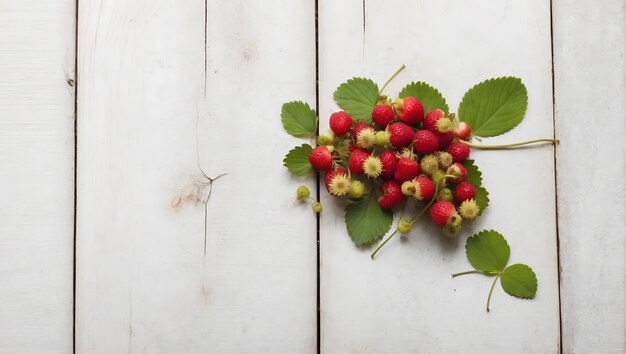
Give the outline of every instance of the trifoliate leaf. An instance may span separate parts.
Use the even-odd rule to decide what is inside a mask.
[[[293,101],[283,104],[281,111],[281,118],[283,126],[288,133],[297,137],[309,137],[316,133],[317,125],[317,120],[315,111],[307,104],[299,101]]]
[[[399,95],[400,98],[409,97],[409,96],[414,97],[420,101],[424,107],[424,112],[427,113],[434,109],[439,108],[448,114],[449,108],[442,94],[435,88],[423,82],[412,82],[402,89]]]
[[[289,151],[283,161],[283,165],[293,174],[297,176],[302,176],[311,173],[313,169],[308,159],[309,155],[313,149],[309,144],[305,144],[296,147]]]
[[[391,211],[382,209],[378,204],[376,193],[372,192],[362,200],[347,205],[345,209],[345,219],[348,232],[354,243],[358,246],[369,244],[374,241],[381,239],[387,232],[390,228],[393,221],[393,215]]]
[[[528,299],[532,298],[535,296],[537,289],[537,279],[533,270],[528,266],[524,264],[515,264],[506,268],[502,273],[500,279],[502,287],[508,294],[516,297]]]
[[[333,96],[338,106],[350,115],[355,120],[362,120],[371,124],[371,114],[373,109],[377,103],[379,96],[379,91],[378,87],[372,80],[364,78],[353,78],[342,84],[336,90]]]
[[[469,261],[475,269],[482,271],[493,272],[502,271],[505,267],[510,255],[510,249],[508,244],[501,234],[492,230],[485,230],[467,239],[466,246],[466,254]]]
[[[489,193],[487,191],[484,187],[478,187],[476,188],[475,189],[475,200],[480,209],[479,214],[480,215],[482,214],[484,210],[488,207],[489,203],[489,199],[488,197]]]
[[[458,112],[460,120],[468,123],[472,130],[472,134],[477,136],[488,137],[499,135],[511,130],[521,122],[526,112],[528,99],[526,88],[520,78],[508,77],[502,77],[484,81],[478,84],[466,92],[460,104]]]
[[[466,181],[467,181],[471,183],[476,187],[480,187],[482,183],[482,174],[474,163],[474,160],[467,160],[462,163],[462,164],[466,169],[467,170],[467,174]]]

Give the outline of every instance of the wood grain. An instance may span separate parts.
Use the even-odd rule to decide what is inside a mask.
[[[0,158],[0,193],[2,197],[0,210],[0,353],[69,353],[72,349],[73,247],[74,165],[74,1],[58,1],[30,0],[26,1],[0,1]]]
[[[626,172],[624,134],[626,127],[623,116],[626,109],[626,75],[624,64],[626,9],[623,1],[605,1],[595,4],[583,1],[557,0],[553,2],[556,123],[557,136],[561,141],[557,151],[559,227],[560,241],[562,314],[563,328],[563,353],[624,353],[626,349],[626,243],[624,239],[626,227],[626,194],[622,178]]]
[[[81,0],[79,56],[80,72],[78,182],[78,236],[77,350],[81,353],[123,353],[128,352],[179,353],[311,353],[316,351],[316,219],[309,206],[295,203],[295,189],[303,181],[291,178],[282,164],[283,155],[301,140],[286,135],[279,121],[282,102],[297,99],[315,103],[314,6],[308,1],[280,1],[260,4],[247,1],[111,1]]]
[[[373,262],[369,259],[372,248],[356,249],[345,230],[342,206],[322,192],[325,209],[321,223],[321,253],[322,353],[400,353],[453,352],[476,353],[554,353],[559,351],[559,320],[553,147],[543,146],[511,151],[476,151],[471,154],[483,172],[484,184],[490,193],[491,207],[457,240],[447,240],[429,223],[421,223],[406,240],[392,240]],[[338,85],[353,76],[371,77],[381,85],[401,63],[409,67],[390,86],[386,93],[395,96],[403,85],[412,80],[426,81],[441,90],[455,112],[465,90],[484,79],[508,75],[521,77],[529,92],[529,105],[525,120],[517,128],[503,136],[485,139],[484,143],[514,142],[553,135],[550,26],[549,3],[542,1],[463,1],[337,1],[320,1],[320,117],[325,128],[329,114],[337,109],[331,94]],[[496,229],[504,234],[512,249],[510,263],[527,263],[537,272],[539,289],[535,300],[528,301],[512,298],[496,287],[490,313],[485,313],[485,303],[491,282],[487,277],[472,275],[451,279],[449,274],[471,268],[464,255],[464,238],[481,229]]]

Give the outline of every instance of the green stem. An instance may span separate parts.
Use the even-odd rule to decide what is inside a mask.
[[[490,289],[489,295],[488,296],[486,308],[487,312],[491,311],[490,310],[489,306],[491,297],[496,283],[499,277],[500,277],[500,273],[498,273],[494,280]]]
[[[400,72],[406,68],[405,65],[402,65],[385,83],[382,87],[379,92],[379,96],[382,95],[382,94],[384,90],[387,86]]]
[[[372,260],[373,259],[377,253],[389,240],[393,238],[398,231],[397,227],[396,230],[380,245],[377,248],[371,255]]]
[[[508,148],[521,146],[531,144],[544,142],[548,142],[554,144],[558,144],[559,141],[556,139],[537,139],[516,143],[508,144],[492,145],[488,145],[476,144],[462,140],[458,140],[461,142],[473,148],[488,150],[504,149]]]
[[[482,271],[476,270],[470,270],[472,271],[468,271],[451,274],[452,276],[453,277],[454,277],[462,275],[471,274],[486,274]]]

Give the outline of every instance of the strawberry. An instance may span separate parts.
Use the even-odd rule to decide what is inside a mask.
[[[360,131],[366,128],[370,128],[372,127],[368,124],[362,121],[357,121],[357,122],[352,129],[351,134],[354,142],[356,143],[358,135]]]
[[[469,156],[470,152],[470,148],[467,145],[460,142],[453,142],[448,146],[447,151],[447,152],[451,154],[454,162],[462,162],[466,160]]]
[[[315,168],[319,170],[329,170],[332,168],[333,160],[332,154],[328,147],[324,146],[318,146],[313,149],[309,155],[309,161],[311,165]]]
[[[423,120],[424,116],[424,107],[420,101],[413,97],[406,97],[402,99],[396,100],[395,106],[398,111],[398,117],[402,122],[413,125],[418,124]]]
[[[443,227],[456,213],[455,205],[450,202],[446,201],[436,201],[430,210],[430,216],[434,223],[441,227]]]
[[[449,180],[453,183],[459,183],[464,182],[467,176],[467,171],[465,167],[460,163],[456,162],[457,163],[454,163],[447,169],[446,174],[456,176],[455,178],[449,178]]]
[[[416,190],[414,196],[417,200],[424,201],[428,201],[432,199],[434,195],[435,187],[433,183],[427,176],[421,175],[413,180],[416,186]]]
[[[397,168],[394,177],[396,181],[401,182],[409,180],[415,178],[419,173],[419,167],[418,163],[414,160],[406,158],[400,158],[397,164]]]
[[[395,114],[392,107],[388,105],[380,104],[375,106],[372,112],[372,121],[382,128],[386,128],[395,118]]]
[[[479,207],[474,199],[471,199],[464,201],[460,204],[459,208],[459,212],[461,216],[465,219],[471,220],[475,218],[479,215],[480,211],[480,207]]]
[[[438,139],[438,149],[440,150],[444,150],[450,145],[454,138],[455,137],[453,132],[451,131],[449,132],[437,134],[436,135]]]
[[[385,150],[380,153],[379,158],[382,164],[382,178],[386,180],[392,179],[394,178],[398,163],[398,157],[390,150]]]
[[[324,177],[324,183],[327,190],[330,194],[338,196],[345,195],[349,187],[349,178],[348,174],[346,170],[342,168],[336,168],[325,172]]]
[[[471,129],[468,123],[464,122],[459,122],[455,128],[454,129],[454,135],[460,140],[468,140],[471,134]]]
[[[349,157],[349,169],[353,174],[360,175],[364,174],[363,165],[364,161],[371,155],[366,151],[361,149],[355,148],[351,153]]]
[[[329,119],[329,124],[332,131],[338,136],[342,136],[346,134],[350,129],[352,125],[353,121],[350,115],[345,112],[341,111],[339,112],[332,113]]]
[[[444,133],[452,131],[452,123],[450,119],[445,116],[445,112],[440,109],[434,109],[428,113],[425,117],[423,121],[423,128],[427,129],[436,134]]]
[[[473,184],[469,182],[465,181],[466,182],[461,182],[456,188],[454,192],[454,196],[455,200],[459,203],[461,203],[464,201],[475,198],[475,188]]]
[[[413,139],[413,146],[416,152],[422,154],[430,154],[434,152],[438,149],[438,140],[435,134],[428,130],[419,130],[414,134]]]
[[[381,208],[388,209],[393,207],[400,203],[404,198],[402,193],[401,188],[397,181],[393,180],[390,180],[383,183],[381,187],[383,195],[378,199],[378,203]]]
[[[395,148],[404,147],[410,145],[413,138],[414,133],[412,128],[404,123],[397,122],[395,123],[391,123],[388,127],[390,145]]]

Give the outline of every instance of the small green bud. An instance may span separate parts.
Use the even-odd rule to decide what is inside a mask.
[[[385,131],[379,131],[375,133],[376,145],[381,146],[383,146],[389,143],[389,134]]]
[[[452,202],[453,198],[453,194],[451,190],[448,188],[444,188],[440,190],[437,195],[437,201],[447,201]]]
[[[308,188],[305,186],[299,186],[297,190],[297,199],[300,200],[304,200],[310,196],[310,192]]]
[[[402,234],[407,234],[411,231],[413,223],[408,220],[404,219],[400,219],[397,229]]]
[[[354,181],[353,180],[349,187],[348,194],[351,198],[357,199],[362,197],[364,193],[365,189],[365,188],[362,182],[358,181]]]
[[[313,203],[312,206],[313,211],[317,213],[320,213],[322,209],[322,207],[321,203],[320,203],[316,201],[316,202]]]

